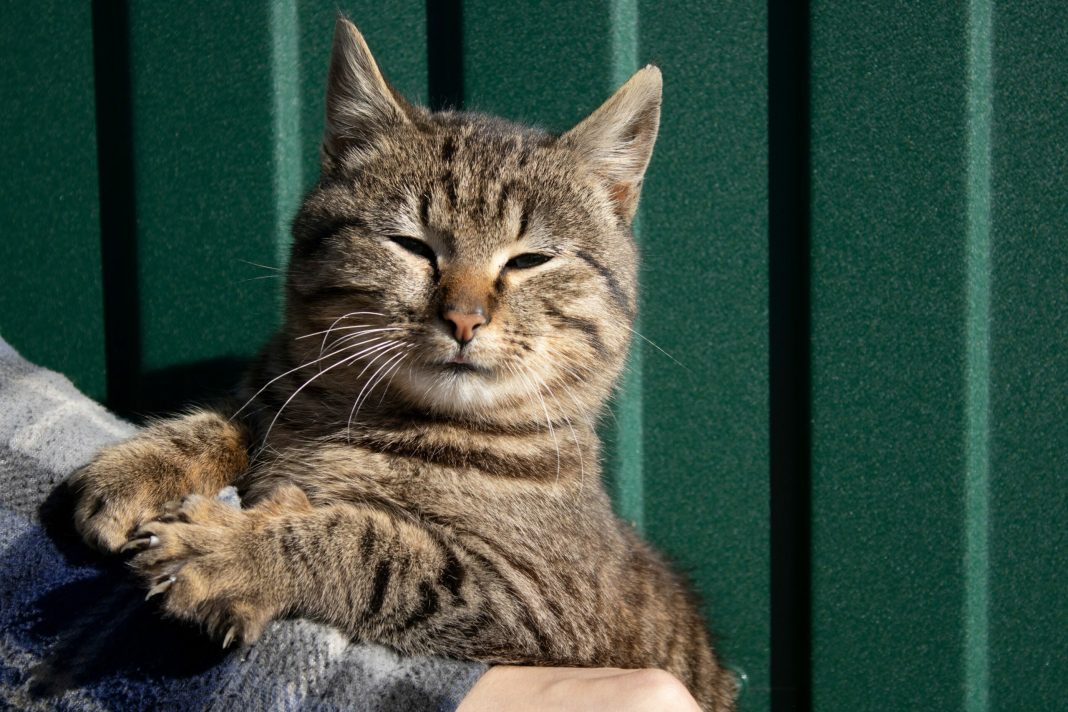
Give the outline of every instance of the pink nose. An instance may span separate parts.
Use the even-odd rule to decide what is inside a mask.
[[[462,346],[473,339],[475,330],[487,321],[481,309],[472,312],[464,311],[453,308],[448,308],[442,313],[442,318],[453,327],[454,337]]]

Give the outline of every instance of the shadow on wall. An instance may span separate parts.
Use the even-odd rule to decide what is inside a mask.
[[[134,377],[124,388],[118,389],[109,388],[110,394],[108,406],[118,414],[135,422],[142,423],[148,418],[171,415],[192,404],[208,404],[219,401],[235,393],[249,362],[246,358],[222,357],[157,369]]]

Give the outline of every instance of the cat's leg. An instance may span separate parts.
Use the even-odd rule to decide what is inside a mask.
[[[241,511],[206,497],[189,497],[166,516],[140,528],[133,543],[145,548],[131,562],[168,615],[198,622],[222,640],[255,641],[269,620],[287,611],[334,625],[358,639],[385,643],[409,653],[439,653],[461,658],[518,662],[543,662],[550,643],[547,638],[548,615],[520,599],[531,592],[485,560],[414,519],[365,506],[341,505],[313,508],[299,488],[285,484],[263,503]]]
[[[77,495],[74,515],[76,528],[88,543],[106,551],[116,551],[126,543],[131,533],[140,525],[159,516],[164,504],[189,493],[214,494],[248,467],[248,436],[242,424],[231,421],[219,411],[202,410],[187,415],[157,422],[128,440],[103,450],[88,464],[74,473],[68,481]]]

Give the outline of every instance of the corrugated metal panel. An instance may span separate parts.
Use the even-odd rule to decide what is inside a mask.
[[[749,1],[729,3],[640,3],[640,61],[658,63],[664,72],[665,90],[660,138],[646,185],[641,226],[643,295],[640,330],[675,358],[643,342],[641,391],[644,515],[646,533],[691,573],[705,602],[729,665],[749,677],[742,701],[745,710],[767,709],[770,689],[769,530],[767,19],[765,3]]]
[[[811,48],[812,530],[812,624],[813,706],[817,709],[959,709],[964,687],[964,503],[967,456],[967,313],[968,187],[968,16],[962,3],[855,2],[813,4]]]
[[[1068,696],[1068,658],[1063,633],[1068,627],[1068,400],[1068,102],[1065,91],[1068,74],[1068,4],[1057,2],[1017,3],[999,2],[993,7],[990,41],[992,98],[990,155],[989,350],[989,479],[982,493],[988,496],[988,561],[978,561],[977,584],[988,583],[988,658],[985,677],[976,677],[977,684],[989,684],[989,709],[1049,710],[1063,707]]]
[[[28,357],[67,374],[81,388],[99,399],[105,395],[105,360],[95,127],[92,18],[88,5],[57,1],[9,5],[3,10],[0,31],[3,70],[0,74],[0,255],[0,332]]]
[[[562,130],[581,119],[642,63],[657,62],[666,74],[663,123],[639,218],[644,284],[639,337],[614,413],[605,423],[609,483],[621,511],[690,571],[707,603],[729,663],[750,677],[742,708],[765,709],[777,684],[779,704],[808,706],[807,673],[811,659],[811,706],[821,709],[1051,709],[1068,693],[1068,657],[1060,651],[1065,612],[1068,424],[1068,237],[1068,111],[1062,98],[1068,62],[1062,3],[852,3],[770,4],[778,30],[769,37],[769,9],[763,3],[603,1],[566,3],[345,2],[395,86],[416,100],[488,111]],[[90,393],[129,413],[166,407],[222,389],[276,324],[290,218],[302,192],[317,176],[324,76],[336,6],[315,0],[262,0],[176,8],[153,3],[57,4],[4,8],[3,78],[0,332],[30,357],[65,372]],[[776,678],[769,669],[772,618],[779,625]],[[770,526],[771,494],[788,526]],[[769,479],[771,437],[782,447]]]

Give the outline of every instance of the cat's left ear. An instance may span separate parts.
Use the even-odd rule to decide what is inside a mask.
[[[348,147],[366,143],[379,134],[409,121],[413,108],[386,81],[360,32],[351,21],[339,14],[336,23],[327,84],[325,128],[322,150],[323,168],[327,169]]]
[[[620,216],[630,223],[636,211],[643,177],[651,157],[658,130],[662,92],[662,80],[660,70],[651,64],[635,73],[610,99],[561,138],[576,149],[598,175],[604,179]]]

